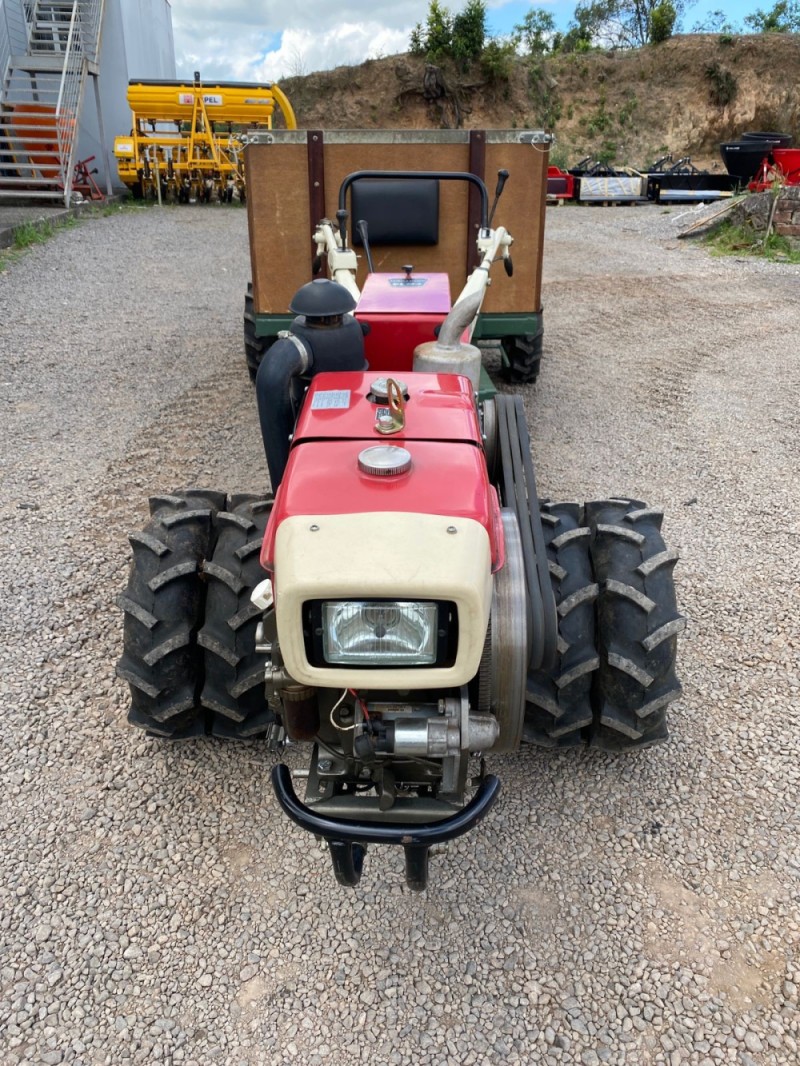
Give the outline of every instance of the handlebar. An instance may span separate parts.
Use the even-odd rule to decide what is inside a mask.
[[[481,199],[481,229],[485,230],[489,228],[489,199],[487,189],[483,181],[474,174],[466,172],[454,172],[444,171],[440,172],[418,171],[358,171],[347,175],[340,186],[339,193],[339,210],[345,210],[347,193],[350,187],[355,181],[364,179],[453,180],[469,181],[478,189]]]

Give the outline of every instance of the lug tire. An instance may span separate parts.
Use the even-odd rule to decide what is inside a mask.
[[[214,544],[214,514],[225,503],[225,495],[208,490],[191,490],[169,496],[150,498],[151,520],[142,532],[129,537],[134,553],[127,586],[116,601],[124,612],[123,654],[117,666],[117,674],[130,684],[131,704],[127,720],[153,734],[176,739],[202,734],[206,728],[206,715],[201,706],[202,658],[196,640],[204,613],[205,585],[199,573]]]
[[[265,353],[274,341],[274,338],[258,337],[256,333],[252,282],[248,282],[244,304],[244,348],[247,368],[251,381],[255,381],[257,371]]]
[[[524,740],[545,747],[575,746],[585,743],[602,750],[620,752],[648,747],[668,739],[667,708],[682,693],[675,671],[677,640],[686,623],[677,610],[673,576],[677,553],[666,550],[660,530],[663,514],[635,500],[613,499],[579,504],[543,503],[542,521],[559,621],[558,657],[553,669],[528,674]]]
[[[594,723],[590,744],[610,752],[650,747],[668,738],[666,707],[682,693],[675,671],[678,634],[685,628],[685,620],[677,611],[673,574],[677,553],[666,550],[661,534],[662,513],[633,500],[609,500],[586,504],[586,520],[592,531],[591,548],[592,562],[599,589],[597,612],[599,667],[593,684]]]
[[[583,508],[577,503],[544,503],[540,507],[552,587],[556,602],[559,630],[556,664],[550,671],[530,671],[527,682],[524,739],[543,747],[559,747],[576,746],[584,743],[584,731],[591,728],[593,720],[591,697],[592,679],[599,664],[595,641],[595,605],[599,590],[593,575],[589,546],[591,531],[583,522]]]
[[[267,576],[260,564],[260,552],[266,526],[272,506],[272,499],[247,496],[230,498],[227,509],[216,516],[218,534],[213,557],[204,564],[204,575],[208,584],[204,624],[197,639],[204,652],[204,680],[201,703],[213,714],[212,732],[217,736],[251,737],[263,734],[275,720],[264,694],[264,656],[256,654],[256,630],[262,612],[251,603],[250,596],[255,586]]]
[[[501,342],[508,365],[504,367],[503,375],[506,380],[514,384],[532,384],[537,380],[540,369],[542,355],[543,335],[539,333],[505,337]]]

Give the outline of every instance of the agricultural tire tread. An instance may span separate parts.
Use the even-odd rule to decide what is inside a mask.
[[[254,587],[268,575],[260,566],[260,552],[272,504],[271,497],[244,496],[230,499],[228,510],[217,515],[218,536],[213,557],[204,565],[204,575],[208,584],[205,623],[199,635],[199,642],[204,652],[204,683],[201,702],[213,716],[212,731],[215,735],[244,738],[262,735],[276,719],[266,700],[264,688],[264,655],[256,653],[256,629],[261,618],[261,611],[252,605],[250,597]]]
[[[142,532],[129,537],[134,552],[127,587],[116,601],[124,612],[123,654],[117,665],[117,675],[130,684],[131,702],[127,720],[153,734],[176,739],[205,733],[205,714],[201,707],[202,659],[197,644],[197,633],[204,615],[205,585],[200,572],[204,560],[212,553],[214,542],[214,516],[225,500],[224,494],[200,489],[150,499],[151,519]]]
[[[244,304],[244,348],[247,367],[251,381],[255,382],[258,369],[265,353],[272,344],[275,338],[256,336],[256,330],[252,282],[248,282]]]
[[[590,555],[590,530],[584,523],[583,507],[576,503],[553,503],[544,501],[541,505],[541,515],[552,588],[555,596],[559,627],[557,658],[554,667],[547,671],[530,671],[527,682],[524,740],[542,747],[565,747],[583,744],[586,730],[590,728],[593,720],[591,698],[592,679],[599,663],[595,642],[595,603],[599,592],[593,573]]]
[[[673,572],[678,553],[667,551],[660,531],[662,514],[638,501],[611,499],[586,504],[586,521],[592,531],[591,546],[592,563],[599,590],[597,602],[597,644],[600,662],[593,683],[594,722],[590,739],[592,746],[610,751],[623,751],[647,747],[667,739],[667,706],[682,693],[675,671],[677,640],[686,623],[677,610]]]
[[[542,354],[543,334],[535,334],[514,335],[504,338],[501,342],[507,362],[503,369],[503,377],[512,384],[531,384],[537,381],[540,369]]]

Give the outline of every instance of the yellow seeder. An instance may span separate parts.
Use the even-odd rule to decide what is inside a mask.
[[[135,197],[184,202],[230,202],[235,198],[245,200],[243,153],[247,131],[272,129],[276,105],[282,118],[282,127],[296,129],[296,120],[289,100],[276,83],[266,84],[220,82],[204,86],[195,72],[194,82],[137,80],[129,82],[128,101],[132,111],[131,135],[116,137],[114,148],[120,178]]]

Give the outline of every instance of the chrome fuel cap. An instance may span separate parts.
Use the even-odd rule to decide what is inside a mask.
[[[402,474],[408,471],[411,465],[411,453],[403,447],[395,445],[377,445],[365,449],[358,455],[358,467],[364,473],[379,476],[389,476]]]
[[[377,403],[384,403],[388,400],[389,390],[388,382],[390,378],[382,377],[372,381],[370,385],[370,392],[368,398]],[[408,399],[408,387],[406,383],[399,379],[395,378],[395,381],[403,398]]]

